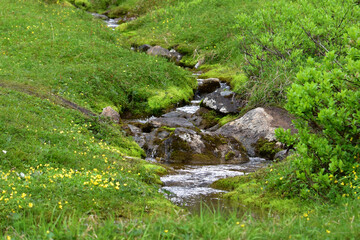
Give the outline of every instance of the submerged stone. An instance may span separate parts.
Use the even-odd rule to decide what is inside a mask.
[[[223,114],[234,113],[238,113],[240,108],[244,106],[244,102],[233,92],[229,90],[219,89],[205,96],[204,101],[203,99],[202,106],[203,106],[216,111]]]

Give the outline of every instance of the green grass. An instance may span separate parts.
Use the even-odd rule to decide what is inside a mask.
[[[120,47],[120,39],[99,20],[93,19],[91,15],[77,9],[38,3],[31,1],[6,1],[0,3],[2,17],[0,21],[2,36],[1,40],[0,71],[1,81],[34,86],[46,92],[60,95],[80,105],[97,112],[108,105],[113,106],[121,112],[125,111],[140,115],[160,113],[162,109],[166,108],[182,100],[188,100],[192,95],[196,83],[189,73],[177,67],[163,59],[158,59],[142,54],[138,54]],[[159,102],[159,94],[162,97]]]
[[[115,215],[124,217],[139,216],[146,208],[149,214],[169,210],[170,205],[157,190],[153,183],[159,181],[158,176],[153,173],[163,171],[160,167],[149,167],[145,161],[139,159],[143,154],[142,150],[129,138],[124,135],[118,126],[100,122],[96,119],[89,118],[74,110],[64,108],[46,99],[41,99],[11,90],[0,88],[0,144],[1,148],[0,161],[0,191],[0,219],[1,217],[0,229],[3,230],[19,221],[24,221],[25,227],[30,222],[39,220],[38,215],[42,216],[44,221],[52,222],[60,216],[67,218],[73,215],[80,217],[78,221],[86,215],[94,214],[101,218]]]
[[[335,206],[326,206],[316,205],[299,214],[278,215],[270,212],[261,218],[250,212],[239,215],[235,212],[225,214],[221,211],[204,206],[203,210],[198,214],[185,216],[182,212],[174,213],[170,215],[138,220],[126,220],[115,217],[103,220],[96,215],[91,214],[86,216],[79,223],[77,214],[70,214],[66,217],[62,214],[52,222],[45,221],[42,214],[25,221],[14,221],[14,225],[5,232],[3,236],[9,236],[13,239],[46,239],[50,238],[59,239],[171,239],[294,239],[356,239],[360,236],[358,230],[360,226],[359,215],[359,201],[348,202]]]
[[[144,152],[118,125],[106,120],[91,116],[90,112],[99,113],[103,107],[110,105],[121,111],[145,115],[160,112],[178,101],[187,100],[192,96],[195,81],[189,73],[164,60],[135,53],[121,47],[114,33],[101,22],[93,19],[89,14],[77,9],[45,4],[37,1],[6,1],[0,2],[0,29],[1,33],[0,80],[0,235],[7,235],[9,231],[13,231],[12,237],[37,239],[45,237],[39,229],[54,232],[56,238],[67,236],[76,236],[76,222],[84,228],[88,219],[95,218],[101,223],[112,217],[125,219],[171,212],[176,208],[158,192],[159,174],[167,171],[159,166],[151,166],[142,159]],[[69,108],[60,98],[71,101],[86,110],[85,114]],[[62,227],[69,228],[62,233]]]
[[[163,6],[159,9],[151,11],[134,21],[122,25],[117,29],[122,33],[121,37],[124,41],[125,46],[147,44],[156,45],[160,45],[167,48],[174,48],[179,52],[185,55],[181,61],[181,65],[193,67],[199,60],[205,63],[199,68],[205,72],[201,77],[205,78],[210,77],[217,77],[224,81],[230,82],[234,90],[242,95],[243,99],[251,99],[251,107],[259,104],[258,98],[261,97],[261,103],[265,103],[267,99],[264,99],[259,95],[261,91],[252,90],[247,86],[249,80],[243,70],[243,67],[246,62],[242,51],[239,45],[239,29],[237,16],[243,14],[247,14],[251,15],[255,10],[262,7],[267,1],[233,0],[216,1],[212,0],[204,0],[200,1],[180,1],[176,4]],[[255,95],[251,98],[253,91]]]

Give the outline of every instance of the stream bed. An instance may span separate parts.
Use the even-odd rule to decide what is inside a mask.
[[[171,174],[161,177],[164,186],[160,189],[165,195],[170,200],[175,204],[186,208],[192,211],[198,211],[203,204],[215,207],[220,207],[222,210],[231,208],[231,204],[220,196],[227,191],[212,188],[211,184],[220,179],[245,175],[267,165],[270,162],[260,157],[250,157],[248,162],[244,163],[220,164],[215,164],[211,165],[182,163],[171,164],[171,159],[166,162],[161,161],[172,169]],[[185,123],[185,128],[195,129],[194,122],[191,122],[191,116],[195,115],[201,107],[200,105],[207,95],[200,92],[198,87],[193,99],[189,105],[179,107],[170,112],[164,114],[159,118],[155,117],[151,117],[147,119],[133,119],[129,121],[130,130],[133,131],[135,141],[142,147],[147,145],[153,141],[149,137],[154,136],[146,132],[142,132],[142,128],[136,127],[139,124],[153,124],[152,122],[162,118],[162,122],[167,122],[162,126],[169,127],[177,121],[180,125]],[[233,93],[228,85],[217,80],[218,87],[211,91],[218,92],[221,97],[229,98]],[[153,146],[151,150],[147,149],[147,160],[154,163],[160,161],[155,155],[158,146]],[[117,20],[111,19],[104,19],[108,27],[114,29],[119,25]],[[200,72],[192,74],[197,78],[198,86],[202,85],[205,80],[199,78]],[[211,134],[208,129],[203,129],[198,126],[198,129],[205,134]]]
[[[227,191],[225,191],[212,188],[210,185],[217,180],[225,178],[245,175],[267,165],[269,161],[262,158],[252,157],[248,163],[238,164],[201,165],[170,165],[175,171],[175,173],[161,177],[161,180],[164,184],[162,190],[170,201],[171,200],[174,204],[193,210],[199,209],[201,204],[217,206],[224,208],[228,207],[229,203],[220,196]]]

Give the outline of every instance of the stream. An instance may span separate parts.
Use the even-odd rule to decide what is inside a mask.
[[[184,207],[193,211],[196,211],[200,209],[202,204],[210,206],[220,207],[225,209],[230,207],[230,203],[220,196],[227,191],[215,189],[209,186],[216,181],[225,178],[245,175],[267,165],[269,163],[265,159],[254,157],[247,163],[241,164],[230,164],[208,165],[178,165],[170,166],[175,170],[174,174],[161,177],[161,179],[164,184],[162,190],[171,201],[177,205]]]
[[[198,211],[202,204],[221,207],[223,209],[231,208],[231,204],[221,197],[226,191],[211,188],[211,184],[220,179],[245,175],[269,164],[269,161],[258,157],[250,157],[248,162],[244,163],[222,164],[214,164],[210,165],[198,164],[174,163],[163,163],[173,170],[171,174],[161,177],[164,186],[159,190],[164,193],[167,198],[175,204],[186,208],[192,211]],[[174,110],[163,115],[159,118],[153,117],[146,119],[132,119],[129,125],[135,122],[142,124],[147,124],[152,121],[162,118],[169,119],[179,116],[187,120],[189,115],[194,115],[200,108],[200,103],[205,97],[197,91],[194,96],[194,98],[189,105],[179,107]],[[138,129],[137,134],[134,138],[142,148],[140,140],[147,142],[145,134],[141,132],[140,128],[132,126],[133,129]],[[146,148],[147,156],[146,160],[150,162],[158,162],[159,160],[154,156],[157,148],[156,147],[149,152]],[[216,90],[226,94],[231,91],[229,86],[225,83],[221,82],[218,89]],[[108,27],[114,29],[119,25],[115,19],[106,19],[105,21]],[[194,73],[200,85],[204,79],[198,79],[199,73]],[[206,133],[205,128],[200,131]],[[186,115],[188,117],[182,117]]]
[[[164,185],[161,190],[170,201],[179,206],[184,207],[193,212],[198,212],[201,208],[203,204],[223,209],[232,209],[231,203],[220,196],[227,192],[225,191],[217,189],[211,187],[211,184],[220,179],[245,175],[269,164],[269,161],[259,157],[250,157],[250,161],[245,163],[237,164],[196,165],[192,164],[167,164],[167,166],[173,170],[173,173],[160,178]],[[195,114],[200,108],[200,102],[204,99],[200,95],[195,93],[194,100],[191,101],[191,104],[177,108],[173,111],[165,114],[162,116],[169,116],[183,113],[190,114]],[[230,87],[225,83],[221,83],[220,89],[224,91],[229,91]],[[150,162],[157,162],[150,153],[146,159]],[[151,120],[155,120],[157,117],[150,117],[149,119],[139,120],[144,124]],[[199,83],[204,79],[198,79]]]

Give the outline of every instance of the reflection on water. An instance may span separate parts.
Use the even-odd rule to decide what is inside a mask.
[[[224,178],[244,175],[250,172],[252,172],[268,164],[267,160],[260,158],[250,158],[249,163],[239,164],[203,165],[204,166],[194,165],[172,165],[176,172],[175,174],[164,176],[161,179],[165,186],[161,189],[172,202],[180,206],[184,206],[191,210],[195,210],[199,208],[200,204],[204,203],[211,206],[225,208],[230,207],[228,202],[220,197],[225,191],[215,189],[210,187],[211,184],[217,180]]]

